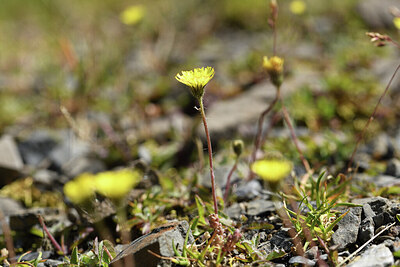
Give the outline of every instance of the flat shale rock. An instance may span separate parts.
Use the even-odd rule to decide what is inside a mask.
[[[349,246],[349,245],[353,244],[357,241],[359,228],[361,221],[361,214],[362,208],[358,207],[356,208],[351,208],[349,213],[337,224],[338,228],[332,236],[332,241],[333,245],[338,245],[338,250],[343,250]]]
[[[390,249],[385,246],[382,244],[378,245],[373,245],[362,254],[360,258],[355,260],[355,261],[348,265],[346,266],[351,267],[387,267],[392,266],[394,262],[394,258]]]

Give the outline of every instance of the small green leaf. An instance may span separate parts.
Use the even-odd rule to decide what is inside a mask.
[[[270,261],[275,259],[280,258],[286,255],[286,252],[282,250],[278,251],[277,250],[273,250],[266,258],[266,260]]]
[[[79,263],[79,259],[77,247],[74,247],[71,254],[70,263],[73,264],[77,264]]]

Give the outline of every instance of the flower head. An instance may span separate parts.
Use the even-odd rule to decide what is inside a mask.
[[[132,5],[127,8],[121,13],[120,18],[123,23],[129,25],[133,25],[137,24],[142,20],[145,15],[146,11],[145,6],[141,5]]]
[[[204,94],[204,88],[207,84],[213,77],[215,73],[214,68],[210,67],[205,67],[207,68],[201,67],[203,68],[195,68],[194,70],[186,71],[181,71],[183,72],[177,74],[175,77],[178,81],[190,87],[192,93],[194,97],[199,98],[201,98]]]
[[[259,177],[268,182],[272,190],[275,190],[280,181],[288,175],[292,169],[292,165],[289,161],[278,159],[268,159],[264,160],[260,160],[253,163],[251,167],[252,171],[258,175]]]
[[[304,13],[306,9],[306,5],[304,1],[300,0],[293,0],[290,4],[290,10],[293,14],[300,15]]]
[[[283,67],[284,61],[281,57],[274,56],[268,59],[268,57],[264,56],[263,59],[263,68],[266,70],[270,77],[273,84],[278,87],[282,84],[283,80]]]
[[[127,169],[123,169],[116,171],[110,171],[102,172],[96,175],[95,179],[96,187],[97,192],[111,199],[117,199],[115,200],[122,199],[140,180],[140,176],[138,172]]]
[[[94,195],[95,190],[95,186],[94,175],[88,173],[84,173],[75,178],[75,179],[68,182],[64,185],[64,189],[63,189],[65,194],[72,202],[76,204],[80,204],[84,202]]]

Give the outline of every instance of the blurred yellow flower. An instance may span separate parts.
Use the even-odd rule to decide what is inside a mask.
[[[400,17],[395,17],[393,20],[393,22],[396,28],[400,30]]]
[[[177,74],[175,77],[178,81],[190,87],[192,93],[194,97],[199,98],[201,98],[204,94],[204,88],[207,84],[213,77],[215,73],[214,68],[210,67],[205,67],[207,68],[201,67],[203,68],[195,68],[194,70],[186,71],[181,71],[183,72]]]
[[[95,176],[95,180],[96,188],[97,192],[109,198],[114,199],[120,199],[124,197],[133,187],[139,183],[141,177],[137,171],[133,171],[128,169],[123,169],[116,171],[108,171],[99,173]]]
[[[274,183],[278,182],[286,177],[290,172],[292,168],[292,164],[288,161],[284,160],[272,159],[267,159],[265,160],[260,160],[253,163],[251,167],[252,171],[258,175],[259,177],[268,182]]]
[[[146,11],[145,6],[141,5],[133,5],[126,8],[126,9],[121,12],[120,17],[121,22],[128,25],[134,25],[138,23],[142,20],[145,15]]]
[[[283,69],[284,61],[282,58],[275,56],[268,58],[267,56],[263,56],[263,67],[267,72],[269,75],[271,79],[271,81],[275,86],[280,87],[283,81]]]
[[[290,4],[290,10],[293,14],[300,15],[304,13],[306,9],[306,5],[304,1],[300,0],[293,0]]]
[[[78,204],[82,203],[86,200],[87,200],[94,195],[95,189],[95,185],[94,174],[84,173],[75,178],[75,179],[68,182],[64,185],[64,193],[73,203]]]

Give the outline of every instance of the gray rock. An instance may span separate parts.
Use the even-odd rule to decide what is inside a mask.
[[[364,147],[363,146],[362,150],[371,155],[375,159],[379,160],[392,158],[394,155],[394,148],[393,143],[390,137],[386,133],[382,133],[376,137],[368,144]]]
[[[359,2],[357,6],[357,11],[366,24],[371,28],[379,29],[386,28],[388,29],[393,28],[393,16],[390,12],[390,7],[395,7],[400,8],[400,3],[396,0],[382,0],[378,1],[372,0],[364,0]]]
[[[257,216],[275,211],[275,205],[273,201],[271,201],[260,199],[256,199],[256,200],[249,202],[247,202],[235,203],[226,209],[225,210],[226,214],[231,218],[238,218],[243,214],[250,216]]]
[[[20,171],[23,167],[24,166],[21,155],[20,154],[17,145],[12,137],[8,135],[6,135],[0,138],[0,167],[2,168],[6,168]]]
[[[257,199],[253,201],[247,203],[246,208],[247,214],[251,216],[253,216],[260,215],[265,213],[272,212],[275,210],[275,205],[273,201],[265,200],[261,199]]]
[[[363,210],[360,207],[356,208],[351,208],[349,213],[337,224],[338,228],[332,236],[332,241],[333,245],[338,245],[338,250],[343,250],[349,245],[355,243],[357,240],[359,228],[361,221],[361,210]]]
[[[56,147],[57,143],[56,139],[52,135],[49,131],[42,130],[36,131],[31,134],[27,139],[20,143],[18,147],[21,154],[25,163],[29,165],[37,166],[38,165],[47,159],[52,150]]]
[[[390,176],[394,176],[395,177],[400,178],[400,160],[394,158],[388,161],[387,166],[385,173],[386,174]]]
[[[370,167],[371,155],[366,153],[357,153],[354,158],[354,162],[353,164],[356,169],[360,172],[364,172],[364,171],[369,169]]]
[[[386,210],[390,203],[391,202],[387,199],[382,197],[371,197],[369,198],[354,199],[351,203],[364,205],[365,204],[369,204],[372,210],[377,214],[381,213]]]
[[[316,261],[308,259],[304,257],[300,256],[295,256],[289,259],[289,264],[301,264],[307,266],[314,266],[316,263]]]
[[[48,259],[43,262],[39,262],[37,266],[38,267],[56,267],[60,265],[61,264],[65,263],[65,262],[57,260]]]
[[[61,132],[61,142],[50,152],[49,157],[52,162],[58,167],[61,168],[65,165],[77,158],[79,158],[88,155],[91,151],[89,143],[82,140],[76,137],[72,130],[70,130]]]
[[[61,183],[63,184],[67,182],[67,179],[61,175],[54,171],[53,171],[46,169],[38,169],[32,176],[33,179],[36,185],[43,186],[47,188],[54,188],[55,183]]]
[[[0,140],[0,177],[2,177],[0,180],[0,187],[8,184],[12,182],[16,179],[21,176],[21,173],[24,165],[20,154],[17,146],[12,137],[8,135],[4,135]]]
[[[252,181],[242,181],[233,192],[234,195],[236,195],[238,201],[246,201],[251,200],[255,198],[260,195],[263,189],[261,184],[258,180],[254,179],[250,180]]]
[[[400,180],[397,178],[393,176],[385,175],[379,175],[374,177],[372,183],[376,185],[378,187],[389,187],[400,183]]]
[[[373,218],[376,214],[372,209],[370,205],[366,203],[367,204],[364,204],[362,208],[363,208],[363,214],[364,218]]]
[[[233,166],[229,166],[226,165],[222,166],[215,166],[214,168],[215,182],[218,188],[225,188],[228,174],[232,167]],[[200,175],[199,176],[199,184],[205,187],[211,188],[210,170],[209,169],[208,164],[207,164]],[[233,179],[234,177],[230,178]]]
[[[14,214],[18,214],[18,213],[23,211],[24,209],[21,203],[20,203],[13,199],[4,197],[0,197],[0,209],[3,213],[4,216],[9,216]]]
[[[98,159],[84,156],[85,157],[76,158],[70,161],[69,162],[69,163],[64,165],[62,169],[65,174],[69,177],[75,177],[85,172],[92,173],[96,173],[107,170],[106,169],[106,167],[104,163]]]
[[[147,252],[149,249],[158,254],[165,257],[170,257],[175,255],[172,245],[172,240],[174,241],[174,245],[177,246],[178,250],[182,250],[186,234],[189,234],[188,244],[194,243],[194,239],[189,229],[189,225],[187,221],[181,221],[179,222],[172,222],[170,223],[155,229],[150,233],[135,240],[128,245],[116,246],[116,251],[119,252],[112,262],[117,261],[133,253],[134,255],[135,266],[172,266],[171,261],[161,261],[156,257]]]
[[[374,236],[375,229],[375,225],[374,220],[370,217],[368,217],[363,220],[360,225],[358,237],[361,244],[364,244]]]
[[[348,265],[346,266],[351,267],[387,267],[392,266],[394,262],[394,258],[390,249],[385,246],[381,244],[377,246],[373,245],[364,252],[359,259],[355,261]]]

